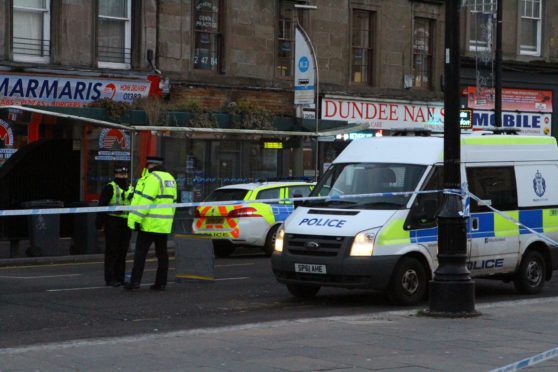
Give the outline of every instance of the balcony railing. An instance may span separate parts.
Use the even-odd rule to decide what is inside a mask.
[[[51,52],[50,47],[51,47],[50,40],[15,37],[13,39],[13,52],[14,54],[30,56],[39,57],[50,57]]]
[[[128,65],[131,64],[131,58],[132,52],[131,48],[126,48],[105,46],[99,45],[97,48],[98,60],[104,62],[126,64]]]

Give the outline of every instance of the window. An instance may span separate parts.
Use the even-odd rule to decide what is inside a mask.
[[[268,189],[259,191],[256,197],[256,200],[273,199],[280,199],[280,188],[271,188],[273,189]]]
[[[480,51],[491,50],[492,44],[493,23],[492,22],[496,9],[496,0],[468,0],[467,5],[469,8],[469,49],[472,51]]]
[[[294,9],[294,1],[281,0],[279,4],[278,18],[277,63],[277,76],[282,77],[289,77],[293,76],[294,44],[294,29],[297,19],[300,24],[303,24],[303,14],[301,9]]]
[[[542,0],[520,0],[520,20],[519,35],[520,54],[539,56],[541,47],[541,34],[542,12]]]
[[[102,68],[122,68],[129,69],[131,66],[131,0],[99,0],[98,5],[98,35],[97,50],[98,66]]]
[[[375,13],[370,11],[358,10],[353,10],[352,37],[352,67],[351,76],[352,82],[372,85],[374,48],[374,37],[373,33],[375,29]]]
[[[221,18],[221,0],[195,0],[194,19],[194,28],[195,46],[193,64],[194,69],[204,70],[216,72],[220,71],[222,51]]]
[[[405,227],[407,229],[429,228],[435,226],[437,213],[441,205],[443,196],[442,192],[438,192],[434,193],[430,193],[418,194],[411,208]],[[435,166],[432,171],[428,180],[422,190],[440,190],[444,188],[443,171],[443,166]]]
[[[39,62],[48,63],[50,55],[50,5],[48,0],[14,0],[13,5],[13,53],[15,61],[30,62]]]
[[[518,208],[515,176],[513,167],[475,167],[467,168],[467,178],[470,192],[478,197],[482,200],[490,200],[493,208],[504,211],[515,210]],[[476,201],[471,201],[470,208],[471,212],[486,212],[491,211],[487,206],[479,206]]]
[[[419,88],[431,88],[432,66],[432,59],[433,21],[425,18],[415,18],[413,36],[413,86]]]
[[[289,186],[288,191],[288,198],[293,198],[297,195],[304,197],[308,196],[310,194],[311,190],[310,186]]]

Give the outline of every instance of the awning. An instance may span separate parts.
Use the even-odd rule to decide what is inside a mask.
[[[313,132],[311,131],[289,131],[267,130],[233,129],[209,128],[201,128],[166,126],[135,126],[122,123],[117,123],[80,116],[67,114],[23,106],[13,105],[7,106],[0,106],[0,109],[11,110],[18,110],[83,122],[99,126],[129,130],[138,132],[145,131],[185,133],[225,134],[238,135],[254,135],[286,137],[298,136],[313,137],[334,136],[338,134],[349,133],[362,130],[369,129],[368,123],[360,124],[349,124],[345,127],[333,130]]]
[[[116,128],[126,130],[130,130],[134,129],[130,126],[125,125],[111,122],[79,116],[60,113],[52,111],[45,110],[22,106],[14,105],[10,105],[8,106],[0,106],[0,109],[11,110],[17,110],[51,116],[83,122],[87,122],[89,124],[111,128]]]

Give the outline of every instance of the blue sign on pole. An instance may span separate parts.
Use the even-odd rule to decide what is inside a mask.
[[[303,73],[307,71],[309,67],[309,61],[307,57],[306,56],[302,56],[299,60],[298,65],[299,70]]]

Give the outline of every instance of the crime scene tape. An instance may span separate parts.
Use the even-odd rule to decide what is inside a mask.
[[[211,202],[198,202],[180,203],[147,205],[125,206],[78,207],[66,208],[19,209],[5,210],[0,210],[0,217],[5,216],[46,215],[59,214],[92,213],[105,212],[128,211],[146,209],[169,208],[188,208],[200,206],[213,206],[232,205],[239,204],[244,205],[255,202],[262,203],[273,203],[303,201],[333,201],[347,199],[387,196],[405,196],[415,194],[423,194],[443,192],[447,192],[460,193],[460,190],[429,190],[427,191],[393,192],[385,193],[358,194],[346,195],[332,195],[316,197],[283,198],[281,199],[258,199],[257,201],[249,200],[251,201],[242,200]]]
[[[529,367],[547,360],[554,358],[558,356],[558,347],[557,347],[535,355],[502,367],[494,369],[488,372],[510,372]]]

